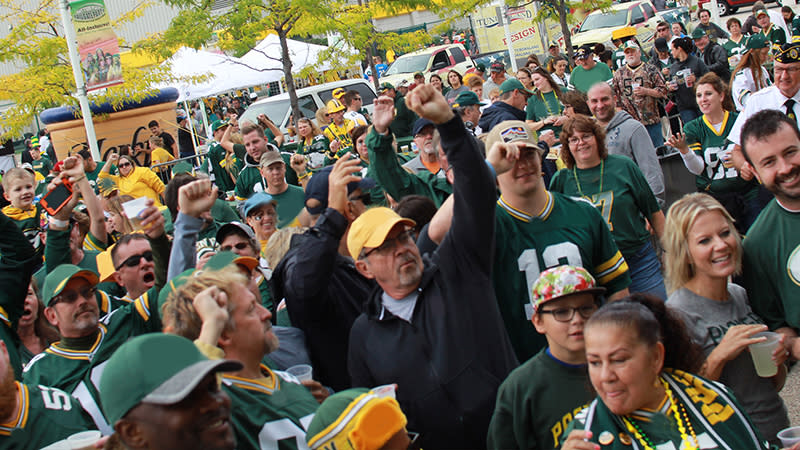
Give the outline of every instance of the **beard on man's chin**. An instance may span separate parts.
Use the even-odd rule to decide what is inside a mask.
[[[6,418],[13,413],[16,408],[17,388],[15,382],[14,373],[9,363],[6,367],[6,372],[0,382],[0,419]]]

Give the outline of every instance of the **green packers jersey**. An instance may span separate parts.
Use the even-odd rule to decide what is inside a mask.
[[[305,195],[303,189],[297,186],[289,185],[287,189],[282,193],[271,196],[277,201],[278,224],[278,228],[283,228],[287,226],[293,226],[298,225],[296,219],[299,214],[305,205]]]
[[[746,43],[747,39],[743,35],[738,43],[729,38],[725,43],[721,44],[726,51],[728,58],[735,56],[739,56],[743,55],[746,51]]]
[[[23,371],[23,379],[26,383],[50,386],[65,390],[78,400],[104,434],[113,433],[102,412],[98,390],[99,381],[108,359],[118,347],[132,337],[142,334],[161,331],[161,321],[156,309],[158,296],[157,290],[153,288],[135,301],[113,311],[100,319],[99,330],[95,340],[88,349],[78,350],[67,348],[60,342],[53,343],[43,352],[33,358]]]
[[[307,449],[305,438],[306,431],[319,405],[308,389],[301,385],[285,380],[262,364],[261,369],[265,377],[259,380],[248,379],[226,374],[221,375],[225,392],[230,396],[232,403],[232,420],[235,430],[238,449],[266,450],[271,449],[292,450]]]
[[[762,211],[744,239],[743,270],[744,286],[747,290],[752,308],[765,322],[772,329],[788,326],[800,331],[800,253],[800,213],[787,211],[774,198]]]
[[[543,93],[537,91],[537,94],[530,96],[527,103],[526,114],[526,120],[540,121],[548,117],[561,115],[564,108],[554,91]],[[553,130],[557,139],[560,134],[562,128],[550,125],[546,125],[536,132],[539,134],[546,130]]]
[[[0,424],[0,448],[7,449],[39,449],[66,438],[73,434],[84,431],[96,429],[91,419],[84,411],[78,401],[63,391],[54,388],[31,384],[23,384],[16,381],[20,403],[20,409],[17,415],[9,422]]]
[[[594,397],[589,388],[590,383],[586,366],[568,365],[553,358],[547,350],[543,350],[510,373],[499,389],[494,413],[489,427],[487,439],[488,448],[505,449],[515,448],[545,450],[558,449],[568,426],[574,416],[589,404]]]
[[[46,219],[46,214],[39,203],[34,203],[29,210],[24,210],[8,205],[2,208],[2,212],[11,219],[15,221],[17,225],[33,247],[40,261],[44,252],[44,246],[41,239],[40,233],[42,230],[42,221]]]
[[[242,169],[237,178],[235,189],[234,189],[236,200],[243,201],[250,197],[256,191],[255,186],[260,185],[259,191],[263,192],[266,184],[257,166],[247,166]]]
[[[786,35],[782,28],[778,27],[773,24],[767,29],[764,29],[760,32],[772,43],[771,47],[774,52],[779,49],[781,45],[787,42]]]
[[[226,151],[218,142],[212,142],[209,147],[208,154],[201,170],[211,175],[220,192],[227,192],[235,188],[235,183],[231,176],[225,168],[228,163],[226,160]]]
[[[495,293],[511,342],[520,361],[526,361],[547,345],[545,337],[537,332],[531,323],[532,308],[531,304],[532,286],[542,270],[564,264],[585,267],[602,286],[606,287],[609,295],[626,288],[630,283],[627,264],[618,249],[604,221],[593,205],[585,201],[572,199],[557,193],[548,193],[548,204],[536,215],[530,215],[507,204],[502,197],[498,201],[496,212],[496,245],[493,278]]]
[[[295,153],[303,155],[316,152],[323,153],[327,153],[329,149],[330,143],[329,139],[325,135],[321,134],[313,137],[310,143],[306,144],[304,139],[300,139]]]
[[[650,234],[647,230],[645,218],[660,210],[657,201],[639,167],[628,157],[617,155],[610,155],[599,165],[589,169],[562,169],[552,178],[550,190],[574,197],[582,197],[592,202],[601,214],[612,234],[619,249],[625,258],[631,258],[650,238]]]
[[[744,180],[739,176],[738,172],[734,167],[726,168],[722,162],[722,155],[733,149],[733,143],[726,140],[737,118],[738,114],[734,112],[725,112],[720,133],[716,131],[705,115],[688,122],[684,126],[684,132],[686,136],[686,142],[690,149],[703,159],[705,167],[702,173],[696,176],[696,185],[698,190],[704,190],[716,193],[742,192],[753,190],[755,186],[753,182]]]
[[[39,160],[36,160],[31,162],[32,167],[35,171],[40,173],[42,176],[47,177],[52,169],[53,165],[52,161],[46,156],[42,156]]]

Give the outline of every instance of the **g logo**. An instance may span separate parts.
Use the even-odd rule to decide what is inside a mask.
[[[796,285],[800,286],[800,245],[798,245],[792,252],[788,258],[786,270],[789,277]]]

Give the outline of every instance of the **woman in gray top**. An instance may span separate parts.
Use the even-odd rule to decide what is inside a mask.
[[[779,368],[778,374],[770,378],[762,378],[757,375],[751,358],[746,350],[748,345],[766,340],[755,335],[768,329],[761,318],[751,311],[744,288],[728,282],[729,277],[741,270],[741,240],[730,215],[719,202],[706,193],[688,194],[669,208],[663,238],[667,288],[670,293],[667,306],[682,313],[693,340],[702,347],[707,358],[699,374],[711,380],[718,380],[731,388],[764,437],[772,443],[778,443],[776,433],[789,425],[787,411],[778,393],[785,381],[787,352],[782,344],[772,356]]]

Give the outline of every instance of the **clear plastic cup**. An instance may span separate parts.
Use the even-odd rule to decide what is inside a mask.
[[[791,447],[800,441],[800,426],[794,426],[781,430],[777,435],[777,436],[781,442],[783,448]]]
[[[102,437],[102,432],[95,430],[76,433],[68,437],[66,441],[70,445],[72,450],[90,450],[94,448],[94,444]]]
[[[312,366],[305,364],[300,364],[287,368],[286,372],[294,376],[300,381],[310,381],[313,379],[312,376],[313,371]]]
[[[757,375],[761,377],[771,377],[777,374],[777,366],[772,358],[772,353],[780,343],[780,334],[773,332],[762,332],[754,335],[753,337],[767,337],[766,341],[748,345],[749,350],[754,363]]]
[[[147,197],[140,197],[135,199],[122,203],[123,210],[125,214],[131,222],[135,230],[142,230],[140,215],[146,208]]]
[[[396,394],[397,384],[388,384],[386,385],[382,385],[371,389],[376,396],[383,397],[390,397],[396,400]]]

